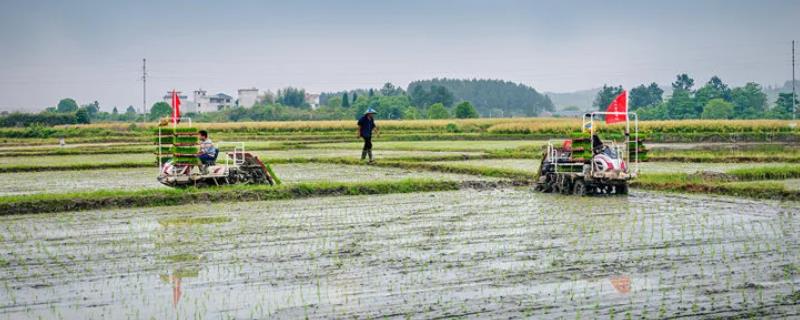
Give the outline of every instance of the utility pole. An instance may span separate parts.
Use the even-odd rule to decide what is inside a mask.
[[[142,61],[143,62],[142,69],[142,79],[141,77],[143,84],[143,101],[142,110],[143,114],[147,114],[146,95],[146,80],[147,76],[146,69],[146,59],[143,58]]]
[[[797,109],[796,102],[796,91],[795,86],[796,88],[795,82],[796,84],[795,75],[795,42],[793,39],[792,44],[792,120],[796,120]]]

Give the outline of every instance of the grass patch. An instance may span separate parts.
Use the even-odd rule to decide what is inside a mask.
[[[407,179],[398,181],[386,182],[380,181],[361,183],[307,183],[272,187],[263,185],[241,185],[202,189],[191,188],[183,189],[150,189],[134,191],[116,191],[106,190],[76,193],[20,195],[0,197],[0,215],[75,211],[97,209],[165,206],[196,203],[226,201],[254,201],[304,198],[322,196],[359,195],[459,190],[460,184],[453,181],[439,181],[427,179]]]
[[[675,192],[716,194],[749,198],[783,200],[800,200],[800,191],[789,190],[781,183],[773,181],[724,182],[711,180],[705,180],[699,176],[687,174],[654,174],[650,175],[642,175],[637,179],[631,182],[631,186],[644,189]]]
[[[190,225],[211,224],[217,224],[231,222],[233,218],[221,216],[216,216],[214,217],[180,217],[157,220],[159,224],[166,227],[169,226],[186,226]]]
[[[164,259],[168,261],[173,263],[188,262],[196,261],[200,260],[200,257],[196,255],[187,253],[182,253],[184,254],[177,254],[164,257]]]
[[[777,151],[761,150],[744,150],[740,151],[722,150],[658,150],[649,152],[648,160],[655,162],[725,162],[732,163],[755,162],[787,162],[796,163],[800,162],[800,151],[796,150],[781,150]]]
[[[734,169],[726,172],[728,174],[736,177],[741,180],[745,180],[749,181],[756,180],[782,180],[787,179],[800,178],[800,165],[785,165],[783,166],[774,166],[751,168]]]

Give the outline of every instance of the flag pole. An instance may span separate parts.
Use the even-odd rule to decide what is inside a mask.
[[[630,130],[630,121],[628,113],[629,111],[629,91],[625,90],[627,91],[624,91],[625,95],[625,109],[626,127],[625,131],[626,141],[627,142],[629,136]]]
[[[174,130],[177,126],[177,122],[176,103],[177,96],[175,88],[173,89],[172,94],[172,120],[173,128]]]

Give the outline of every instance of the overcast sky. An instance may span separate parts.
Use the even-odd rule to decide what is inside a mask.
[[[360,87],[378,87],[388,81],[404,87],[411,81],[436,77],[505,79],[530,85],[540,91],[564,92],[598,87],[606,83],[629,87],[646,82],[670,83],[677,73],[687,72],[702,83],[715,74],[735,86],[752,80],[768,86],[791,78],[791,39],[799,40],[800,1],[612,1],[487,1],[443,1],[421,0],[387,1],[79,1],[1,0],[0,5],[0,110],[39,110],[56,104],[61,97],[74,97],[81,105],[98,99],[103,110],[134,105],[138,110],[142,105],[141,59],[148,58],[148,105],[173,88],[187,92],[199,88],[236,95],[236,89],[248,87],[274,90],[287,86],[303,87],[312,92],[331,91]]]

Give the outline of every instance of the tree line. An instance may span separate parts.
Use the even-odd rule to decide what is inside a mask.
[[[359,118],[369,107],[377,110],[381,119],[429,119],[532,116],[555,109],[550,98],[525,85],[498,80],[483,80],[433,79],[411,82],[406,90],[388,82],[381,87],[322,93],[319,106],[313,109],[306,99],[306,91],[301,88],[287,87],[274,94],[270,92],[261,95],[255,105],[249,108],[234,106],[200,114],[188,113],[184,115],[200,122],[312,120],[341,120]],[[780,93],[775,101],[770,104],[762,87],[756,83],[748,83],[743,86],[732,88],[715,75],[700,87],[695,87],[695,80],[686,74],[678,74],[672,85],[672,94],[665,98],[663,89],[655,83],[642,84],[629,90],[629,108],[645,120],[680,119],[753,119],[757,118],[788,119],[792,117],[792,94]],[[97,101],[79,106],[74,99],[67,98],[39,113],[13,113],[0,116],[0,127],[40,125],[82,124],[105,121],[152,121],[171,115],[172,107],[162,100],[153,104],[148,114],[142,115],[131,105],[121,113],[115,106],[111,112],[101,111]],[[594,98],[593,107],[601,112],[624,89],[620,86],[604,85]]]
[[[671,85],[672,93],[668,98],[664,99],[664,92],[655,82],[648,85],[642,84],[629,90],[629,111],[635,111],[641,120],[694,119],[755,119],[759,118],[774,119],[791,119],[794,106],[791,93],[779,93],[777,99],[772,104],[768,100],[767,95],[759,84],[752,82],[747,83],[743,86],[732,88],[721,80],[718,76],[714,76],[700,87],[695,87],[695,80],[686,74],[679,74]],[[620,86],[612,86],[604,85],[594,98],[593,107],[604,112],[609,103],[624,89]]]
[[[0,127],[8,127],[29,126],[35,124],[48,126],[74,124],[87,124],[98,121],[141,121],[145,118],[138,114],[133,106],[129,106],[124,113],[120,113],[115,106],[111,112],[100,111],[100,107],[99,102],[95,101],[91,103],[79,106],[77,102],[71,98],[65,98],[60,100],[56,107],[49,107],[39,113],[25,113],[17,112],[4,115],[0,119]]]

